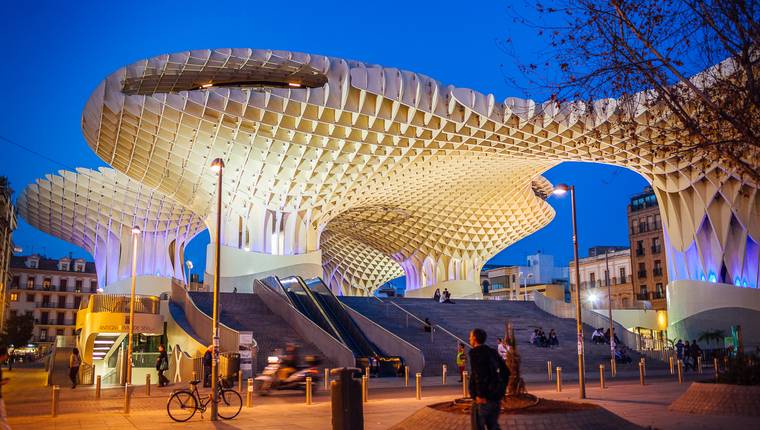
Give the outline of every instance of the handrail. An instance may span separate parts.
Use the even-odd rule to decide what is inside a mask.
[[[438,324],[431,325],[431,331],[436,327],[440,328],[441,330],[466,346],[469,347],[468,343]],[[413,318],[425,326],[430,325],[416,316],[399,305],[392,301],[388,302],[393,305],[397,308]]]
[[[413,314],[392,301],[388,302],[390,303],[405,313],[418,321],[425,326],[429,325],[428,324],[428,323],[422,320]]]
[[[468,343],[462,339],[452,333],[443,327],[437,324],[433,325],[433,329],[437,328],[440,329],[467,347],[470,347]]]
[[[381,299],[378,297],[374,295],[371,295],[371,297],[372,297],[384,304],[385,302]]]

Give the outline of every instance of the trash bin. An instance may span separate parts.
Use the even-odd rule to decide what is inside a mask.
[[[354,378],[354,374],[361,371],[355,368],[339,368],[330,370],[332,375],[337,375],[337,380],[332,381],[331,388],[332,420],[332,426],[333,430],[359,430],[363,429],[363,416],[362,387],[359,379]]]
[[[229,388],[233,386],[237,376],[237,374],[240,369],[240,353],[224,353],[220,358],[220,377],[222,378],[225,388]]]

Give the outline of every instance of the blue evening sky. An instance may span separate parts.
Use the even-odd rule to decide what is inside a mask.
[[[17,195],[26,185],[50,172],[77,167],[96,167],[105,165],[87,146],[80,129],[81,111],[92,90],[109,74],[125,64],[163,53],[218,47],[245,47],[299,51],[376,63],[423,73],[447,84],[493,93],[498,101],[510,96],[525,96],[523,88],[514,88],[505,75],[522,80],[512,58],[497,43],[511,36],[516,43],[516,54],[527,61],[546,49],[542,41],[535,38],[535,31],[515,25],[506,10],[508,2],[413,1],[353,2],[277,2],[185,1],[172,3],[156,0],[123,2],[15,2],[6,4],[0,17],[0,44],[3,54],[0,81],[4,85],[0,107],[0,174],[8,176]],[[581,255],[591,246],[604,244],[627,245],[626,205],[630,196],[642,190],[646,183],[637,173],[616,167],[581,163],[564,163],[544,175],[553,183],[567,182],[576,184]],[[558,214],[549,226],[499,253],[491,262],[519,264],[538,250],[555,255],[560,262],[567,262],[572,256],[569,198],[550,199]],[[87,252],[36,230],[22,221],[13,239],[26,253],[35,252],[57,257],[70,252],[85,257]],[[208,234],[204,232],[190,244],[187,253],[195,263],[195,273],[203,264]],[[538,89],[530,94],[539,101],[546,97]],[[12,143],[32,149],[35,153],[20,148]]]

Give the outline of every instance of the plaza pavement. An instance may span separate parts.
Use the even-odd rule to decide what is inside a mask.
[[[323,390],[318,390],[312,405],[304,405],[302,393],[283,392],[267,397],[254,397],[254,407],[244,408],[235,420],[211,423],[208,412],[202,419],[198,412],[188,423],[175,423],[168,416],[165,409],[166,400],[173,389],[182,388],[185,384],[175,384],[171,387],[159,389],[154,386],[149,398],[141,385],[135,388],[130,415],[123,414],[123,388],[103,388],[101,400],[94,400],[94,388],[81,386],[73,390],[69,386],[61,387],[59,414],[55,419],[50,416],[51,389],[44,386],[45,372],[38,369],[18,369],[3,374],[12,380],[3,389],[11,427],[17,430],[35,430],[156,429],[171,428],[204,429],[305,429],[331,429],[331,410],[327,393]],[[678,384],[671,375],[652,372],[645,387],[639,386],[638,375],[620,375],[617,379],[609,380],[608,389],[600,390],[597,379],[587,380],[587,399],[640,426],[662,429],[729,429],[736,430],[757,428],[758,418],[691,415],[667,411],[668,405],[685,391],[693,375],[689,374],[684,384]],[[461,395],[461,385],[456,383],[456,378],[450,378],[443,387],[439,377],[423,378],[423,400],[415,400],[413,378],[409,387],[403,387],[403,379],[371,380],[368,403],[364,404],[366,430],[385,429],[399,422],[424,405],[450,400]],[[568,377],[561,393],[556,392],[554,386],[546,381],[546,375],[527,375],[528,387],[531,392],[541,397],[566,400],[578,400],[577,388]]]

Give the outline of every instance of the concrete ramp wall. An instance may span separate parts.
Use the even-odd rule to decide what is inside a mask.
[[[307,339],[315,346],[337,367],[354,367],[356,363],[354,355],[349,348],[330,335],[291,305],[286,298],[271,289],[258,280],[254,280],[253,293],[258,295],[270,311],[287,321],[290,325],[302,338]]]

